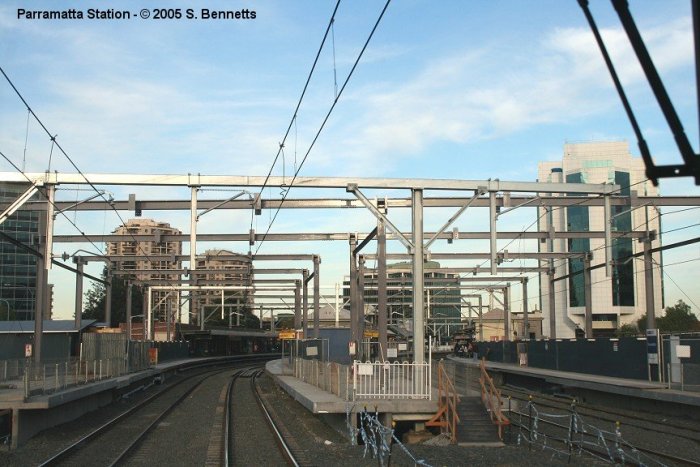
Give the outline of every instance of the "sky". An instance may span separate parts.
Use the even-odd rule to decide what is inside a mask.
[[[83,173],[115,173],[267,175],[284,135],[335,6],[335,1],[91,1],[6,0],[0,7],[0,65],[44,124]],[[639,155],[634,136],[578,1],[453,1],[393,0],[300,171],[300,176],[331,176],[536,181],[538,161],[561,159],[566,142],[627,140],[634,155]],[[274,175],[291,176],[299,166],[384,6],[384,1],[343,0],[338,8],[331,36],[324,47]],[[698,147],[698,104],[695,82],[690,1],[630,1],[632,12],[694,148]],[[592,0],[591,7],[657,164],[680,163],[680,155],[609,1]],[[76,171],[32,118],[7,81],[0,81],[0,150],[26,172]],[[369,232],[376,221],[368,211],[289,211],[281,211],[270,232]],[[696,286],[700,244],[665,252],[667,305],[682,299],[698,310],[700,291]],[[259,252],[316,253],[322,255],[322,286],[331,289],[347,272],[347,245],[342,242],[284,244],[265,242]],[[72,9],[88,12],[89,7],[131,12],[131,19],[25,19],[17,11]],[[199,233],[248,232],[251,212],[223,211],[202,216]],[[664,216],[665,243],[694,238],[700,233],[700,209]],[[73,276],[53,269],[49,278],[56,286],[54,316],[69,319],[73,312]],[[69,214],[80,230],[96,234],[112,232],[121,222],[113,212]],[[120,200],[135,192],[138,199],[189,198],[188,190],[104,187]],[[663,195],[700,195],[700,190],[688,178],[661,180],[660,189]],[[521,209],[507,216],[498,229],[525,230],[535,218],[534,209]],[[255,19],[201,19],[203,10],[255,11]],[[488,229],[486,216],[476,212],[456,222],[461,231]],[[190,213],[148,213],[187,232]],[[426,232],[438,228],[455,210],[437,209],[426,212]],[[93,252],[104,245],[63,244],[55,246],[54,255],[84,249]],[[182,10],[182,19],[155,19],[155,7]],[[292,190],[290,197],[317,196],[348,197],[347,193]],[[78,201],[90,194],[66,188],[58,191],[58,199]],[[410,212],[397,210],[389,215],[401,228],[409,228]],[[59,216],[55,232],[75,235],[78,229]],[[257,231],[267,230],[272,214],[267,211],[253,220]],[[202,245],[198,249],[216,246],[246,253],[248,244]],[[223,192],[206,191],[201,198],[223,198]],[[265,189],[265,196],[280,197],[280,187]],[[521,241],[517,248],[534,251],[538,245]],[[8,163],[0,159],[0,171],[15,171]],[[461,245],[461,252],[486,246]],[[142,9],[149,9],[149,19],[137,16]],[[403,252],[400,244],[391,245],[390,252]],[[387,196],[408,196],[408,192],[391,192]],[[90,265],[89,270],[99,275],[99,265]],[[199,18],[185,18],[189,8]],[[369,191],[369,196],[384,196],[388,193]],[[441,244],[437,251],[454,251]]]

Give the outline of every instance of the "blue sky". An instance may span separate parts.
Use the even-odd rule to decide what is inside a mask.
[[[18,20],[17,9],[57,9],[56,1],[10,0],[0,5],[0,63],[32,107],[83,172],[266,174],[286,128],[335,4],[329,1],[163,1],[61,2],[61,8],[111,8],[136,12],[145,7],[256,10],[255,20]],[[300,175],[535,180],[538,161],[561,158],[564,142],[626,139],[637,155],[635,138],[577,1],[393,1]],[[385,2],[342,1],[334,27],[335,50],[327,43],[285,149],[285,161],[273,173],[290,175],[302,157],[334,98],[334,71],[341,86]],[[698,132],[690,1],[630,1],[632,12],[654,58],[693,146],[697,148]],[[679,155],[609,1],[591,1],[591,5],[657,163],[679,163]],[[372,229],[373,219],[368,212],[292,212],[282,212],[271,231],[360,231]],[[27,112],[8,84],[0,82],[0,149],[19,165],[24,154]],[[347,270],[345,244],[293,245],[265,244],[260,252],[293,251],[321,253],[324,258],[324,285],[332,286]],[[666,268],[680,288],[666,282],[668,304],[680,298],[700,304],[695,261]],[[30,122],[26,154],[26,171],[46,171],[51,144],[35,122]],[[248,231],[250,214],[227,212],[208,215],[199,227],[203,232]],[[113,213],[75,215],[72,219],[91,233],[110,232],[120,223]],[[700,194],[689,179],[662,180],[662,194]],[[693,210],[664,218],[665,230],[698,224],[700,211]],[[504,221],[503,229],[520,230],[532,223],[534,210],[523,210]],[[700,246],[696,245],[665,254],[666,264],[700,257]],[[59,317],[72,314],[72,286],[67,285],[56,296]],[[157,213],[153,216],[188,230],[188,213]],[[138,190],[138,198],[187,197],[187,191]],[[453,211],[437,210],[426,215],[426,230],[437,228]],[[665,236],[667,242],[695,237],[700,230],[695,226]],[[70,164],[54,151],[50,169],[71,172]],[[483,218],[476,216],[473,228],[465,219],[459,230],[481,230]],[[53,270],[52,282],[72,285],[72,278]],[[76,233],[66,221],[58,219],[57,232]],[[266,230],[269,217],[266,212],[256,220],[258,230]],[[79,199],[82,193],[67,191],[58,193],[64,199]],[[407,225],[408,213],[396,212],[398,224]],[[228,245],[242,252],[248,245]],[[120,197],[130,190],[111,190]],[[3,160],[0,170],[13,170]],[[64,249],[92,246],[60,245]],[[212,191],[202,197],[222,197]],[[295,189],[293,196],[309,195]]]

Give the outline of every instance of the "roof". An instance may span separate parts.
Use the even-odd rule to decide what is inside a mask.
[[[43,320],[43,333],[71,333],[76,332],[74,320]],[[34,333],[34,320],[30,321],[0,321],[0,333]],[[87,328],[95,325],[97,321],[92,319],[85,319],[81,321],[81,331]]]

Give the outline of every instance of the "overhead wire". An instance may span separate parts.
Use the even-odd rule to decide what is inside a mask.
[[[355,70],[385,13],[391,1],[387,0],[371,31],[338,93],[321,124],[312,141],[293,176],[291,181],[285,194],[277,208],[275,213],[266,231],[256,249],[256,253],[260,250],[267,236],[279,213],[281,208],[289,194],[299,173],[300,172],[333,111],[344,91]]]

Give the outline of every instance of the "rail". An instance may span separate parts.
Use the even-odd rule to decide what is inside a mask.
[[[511,424],[510,421],[502,412],[502,400],[500,391],[495,386],[492,379],[486,370],[485,363],[485,359],[481,359],[480,365],[481,375],[479,380],[481,388],[481,397],[482,401],[489,412],[492,422],[498,426],[499,439],[503,440],[503,427]]]
[[[353,361],[353,400],[362,399],[431,399],[431,389],[432,379],[430,362],[422,363],[398,362],[367,362]]]
[[[450,378],[446,371],[443,361],[441,360],[438,365],[438,411],[435,416],[426,422],[426,426],[436,427],[440,427],[442,433],[450,433],[450,440],[452,444],[456,443],[456,426],[460,421],[457,411],[457,405],[460,400],[459,396]]]

